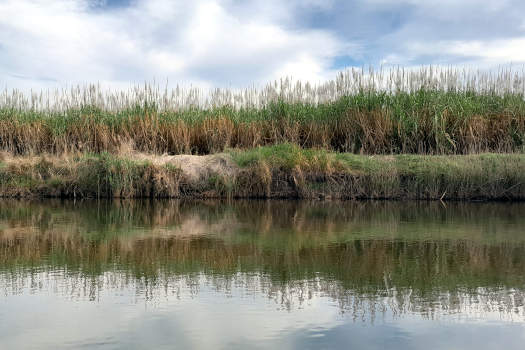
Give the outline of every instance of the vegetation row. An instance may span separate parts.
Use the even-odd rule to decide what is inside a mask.
[[[461,156],[429,156],[419,155],[369,156],[346,153],[335,153],[322,150],[303,149],[293,144],[283,144],[242,151],[231,151],[230,156],[236,164],[233,173],[205,172],[195,179],[187,176],[178,166],[169,162],[161,164],[150,161],[119,157],[108,153],[70,156],[10,157],[6,155],[0,165],[0,195],[6,197],[44,196],[49,197],[118,197],[122,198],[139,197],[207,197],[262,198],[425,199],[450,199],[525,200],[525,154],[485,154]]]
[[[156,85],[146,85],[125,91],[108,91],[97,85],[60,91],[25,94],[18,91],[0,92],[0,150],[21,154],[84,152],[100,153],[104,152],[117,153],[122,144],[132,144],[137,151],[161,154],[210,154],[232,148],[245,149],[290,142],[303,148],[320,148],[340,152],[372,154],[467,154],[485,152],[523,152],[525,148],[525,73],[508,69],[493,73],[424,67],[417,71],[395,69],[375,71],[350,70],[340,73],[336,79],[315,86],[285,79],[260,89],[255,88],[242,90],[222,89],[207,91],[191,88],[161,89]]]

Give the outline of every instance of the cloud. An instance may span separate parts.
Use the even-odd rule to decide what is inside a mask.
[[[511,48],[514,43],[518,43],[525,39],[525,29],[520,27],[523,20],[521,15],[525,10],[525,2],[513,0],[491,1],[469,0],[460,1],[448,0],[432,0],[426,1],[404,0],[399,1],[387,0],[363,0],[369,7],[373,5],[377,8],[388,8],[390,13],[399,14],[400,21],[394,26],[374,36],[372,42],[376,49],[371,55],[372,59],[383,60],[402,65],[435,64],[473,65],[477,66],[500,65],[512,62],[525,63],[522,46]],[[372,14],[368,20],[372,22],[380,22],[380,18]],[[501,47],[505,49],[502,55]]]
[[[509,63],[525,63],[525,25],[521,14],[525,12],[525,2],[514,0],[485,1],[475,0],[456,1],[376,0],[345,1],[341,0],[289,0],[196,0],[192,1],[174,0],[2,0],[0,6],[0,87],[35,88],[98,82],[111,86],[122,86],[154,80],[203,86],[236,87],[262,83],[285,76],[315,82],[332,78],[337,70],[349,65],[390,64],[409,66],[424,64],[470,65],[486,67]]]
[[[408,46],[408,51],[412,53],[413,57],[429,56],[440,57],[453,57],[457,60],[467,63],[474,64],[480,68],[484,68],[506,63],[525,63],[525,37],[523,38],[492,40],[485,41],[479,40],[473,40],[467,41],[463,40],[441,41],[432,43],[416,42]],[[407,57],[403,58],[398,57],[398,60],[408,59]]]
[[[82,1],[51,0],[47,1],[5,0],[0,5],[0,44],[4,48],[0,52],[0,61],[4,69],[0,74],[9,86],[41,85],[45,82],[37,77],[44,76],[62,83],[92,82],[97,81],[119,83],[139,82],[155,78],[189,82],[199,85],[235,85],[262,82],[288,74],[314,81],[326,79],[330,73],[331,60],[348,46],[328,31],[305,28],[291,28],[287,19],[274,13],[287,13],[290,5],[282,5],[276,1],[271,9],[261,10],[260,16],[243,16],[228,9],[234,1],[217,1],[197,0],[192,2],[164,0],[140,0],[115,8],[103,9],[99,2],[95,8],[92,2]],[[264,2],[255,2],[260,8]]]

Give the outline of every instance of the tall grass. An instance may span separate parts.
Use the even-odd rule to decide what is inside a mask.
[[[0,95],[0,108],[21,111],[37,111],[49,113],[60,113],[88,107],[109,112],[119,112],[147,106],[162,111],[176,111],[196,109],[210,109],[229,106],[236,109],[251,108],[262,108],[278,101],[291,104],[300,103],[314,105],[337,101],[340,97],[355,95],[365,92],[411,93],[423,90],[454,92],[467,92],[485,95],[525,95],[525,70],[511,67],[503,67],[496,71],[487,71],[463,68],[432,66],[423,66],[418,69],[390,68],[376,70],[372,67],[358,69],[354,68],[342,71],[332,80],[323,83],[315,84],[293,80],[289,77],[269,83],[265,86],[242,89],[203,89],[177,86],[173,89],[154,83],[134,86],[126,91],[113,91],[96,84],[36,92],[32,91],[28,94],[18,90],[4,90]]]
[[[249,148],[286,142],[306,148],[314,147],[346,152],[374,154],[407,153],[446,154],[463,154],[485,152],[522,152],[525,148],[525,72],[511,69],[490,72],[424,67],[417,71],[396,69],[374,71],[350,70],[340,73],[336,79],[315,86],[286,79],[270,84],[265,87],[240,90],[219,89],[207,91],[194,88],[184,89],[178,87],[172,90],[148,84],[125,91],[109,91],[99,86],[77,87],[67,90],[26,94],[19,91],[5,91],[0,94],[0,149],[18,154],[63,153],[80,151],[116,153],[123,143],[132,144],[136,149],[144,152],[178,154],[182,153],[205,154],[223,151],[228,148]]]

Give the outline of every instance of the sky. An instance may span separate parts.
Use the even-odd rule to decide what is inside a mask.
[[[0,0],[0,88],[36,89],[98,82],[111,87],[126,87],[132,84],[156,81],[207,87],[246,87],[265,83],[286,76],[315,83],[333,78],[337,72],[348,67],[441,65],[488,69],[508,64],[525,65],[525,0],[239,0]]]

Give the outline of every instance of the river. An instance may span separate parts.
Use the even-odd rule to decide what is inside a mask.
[[[174,349],[350,349],[521,349],[525,340],[525,204],[515,203],[357,202],[257,201],[32,201],[4,200],[0,203],[0,349],[7,349]]]

